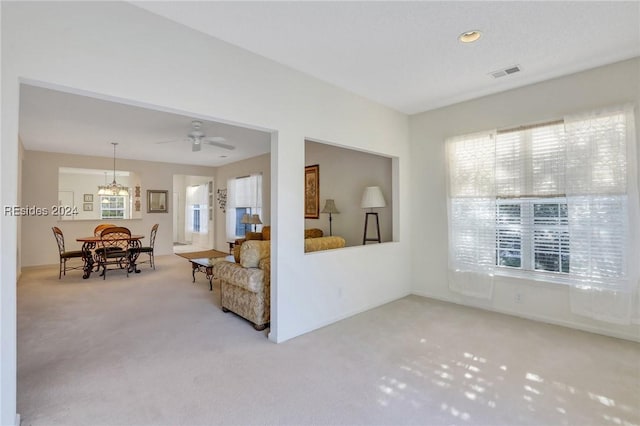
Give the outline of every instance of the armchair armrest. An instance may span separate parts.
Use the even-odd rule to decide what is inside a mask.
[[[226,283],[237,286],[254,293],[262,292],[264,289],[264,270],[257,268],[247,268],[243,267],[239,264],[225,261],[221,261],[213,266],[213,273],[216,278],[226,282]]]

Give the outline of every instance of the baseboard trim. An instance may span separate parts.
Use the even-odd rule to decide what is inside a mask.
[[[286,341],[322,328],[361,313],[406,297],[412,294],[411,292],[407,292],[399,296],[386,299],[382,301],[364,306],[333,318],[316,324],[306,328],[292,336],[288,336],[275,342],[276,343],[282,343]]]
[[[640,343],[640,337],[629,334],[614,332],[600,328],[570,321],[565,321],[538,315],[528,314],[490,307],[483,307],[469,304],[465,304],[455,300],[435,296],[421,292],[414,292],[411,294],[418,296],[462,306],[503,314],[548,324],[560,326],[601,335],[627,340]]]
[[[21,272],[24,271],[40,270],[53,268],[57,268],[59,267],[59,263],[54,263],[56,264],[48,264],[34,265],[22,266],[21,268]]]

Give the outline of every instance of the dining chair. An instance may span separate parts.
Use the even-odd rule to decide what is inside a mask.
[[[137,263],[150,263],[150,266],[155,270],[154,247],[155,240],[159,224],[154,224],[151,229],[150,238],[150,245],[146,246],[140,247],[139,252],[141,253],[145,253],[149,255],[149,261],[140,261]]]
[[[94,230],[94,236],[99,237],[101,234],[102,230],[103,230],[110,227],[116,227],[116,225],[114,224],[99,224],[101,225],[97,225]]]
[[[53,226],[52,230],[58,246],[59,254],[59,280],[63,274],[66,276],[66,271],[68,270],[83,269],[84,263],[78,266],[67,266],[67,261],[74,258],[83,258],[83,254],[81,250],[77,250],[69,251],[65,250],[64,236],[60,228]]]
[[[106,279],[106,273],[108,266],[113,265],[120,269],[126,269],[128,277],[129,273],[129,263],[130,257],[129,248],[131,233],[128,228],[114,226],[103,229],[100,235],[100,240],[98,243],[98,247],[95,251],[99,263],[98,270],[102,267],[102,273],[103,279]]]
[[[94,230],[94,236],[99,237],[100,237],[101,233],[104,229],[112,227],[116,227],[118,225],[113,224],[105,223],[104,224],[100,224],[95,227]],[[96,273],[99,269],[100,264],[99,260],[100,260],[98,255],[94,252],[94,256],[96,268]]]

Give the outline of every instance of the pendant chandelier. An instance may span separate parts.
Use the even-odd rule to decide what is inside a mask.
[[[114,151],[113,168],[113,180],[111,184],[99,185],[98,195],[116,195],[125,196],[129,195],[127,188],[121,185],[116,182],[116,149],[117,143],[112,142],[113,147]]]

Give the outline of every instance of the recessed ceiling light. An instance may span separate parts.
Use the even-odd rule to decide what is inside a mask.
[[[458,38],[460,42],[467,43],[471,43],[476,41],[481,37],[482,33],[478,30],[471,30],[460,34]]]

